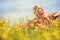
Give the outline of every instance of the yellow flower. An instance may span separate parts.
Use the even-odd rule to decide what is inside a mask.
[[[5,23],[5,19],[0,19],[0,23]]]
[[[14,19],[14,23],[16,24],[20,24],[20,23],[15,17]]]
[[[34,26],[33,22],[30,26],[33,27],[34,27]]]
[[[53,20],[52,23],[53,25],[58,26],[58,21],[57,20]]]
[[[42,33],[46,39],[47,40],[51,40],[51,37],[49,36],[51,36],[49,32],[45,30],[44,29],[44,33]]]
[[[8,38],[7,33],[5,33],[5,32],[1,34],[2,39],[7,39]]]
[[[6,23],[2,26],[4,27],[8,27],[8,24]]]
[[[19,29],[19,28],[17,27],[15,28],[18,33]]]
[[[55,30],[51,33],[57,38],[59,38],[59,30]]]
[[[25,38],[22,39],[24,40],[30,40],[30,38],[29,37],[25,37]]]
[[[37,27],[35,27],[34,31],[37,32],[38,32],[39,28]]]
[[[28,28],[29,27],[25,27],[25,32],[27,32]]]

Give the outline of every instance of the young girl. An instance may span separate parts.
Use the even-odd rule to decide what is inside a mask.
[[[38,24],[44,24],[42,25],[49,26],[50,24],[50,20],[55,19],[59,16],[60,12],[56,12],[48,15],[45,14],[44,9],[39,5],[37,5],[33,7],[33,13],[34,13],[36,17],[34,19],[30,20],[26,23],[20,25],[20,27],[21,27],[32,24],[32,23],[36,25],[34,26],[40,27],[38,28],[42,27]],[[34,22],[34,20],[35,20],[35,21]]]

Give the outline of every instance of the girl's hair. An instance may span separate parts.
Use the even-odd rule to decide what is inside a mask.
[[[43,12],[43,8],[39,5],[35,5],[33,8],[33,13],[37,15],[37,12],[38,8],[41,8]]]

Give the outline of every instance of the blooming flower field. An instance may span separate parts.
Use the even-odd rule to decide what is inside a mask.
[[[35,27],[35,25],[33,24],[29,25],[31,26],[27,25],[26,27],[19,27],[20,22],[19,21],[15,21],[13,24],[13,22],[9,24],[9,21],[7,19],[3,18],[4,19],[0,19],[0,40],[60,40],[60,19],[55,20],[51,20],[51,25],[49,27],[43,26],[45,25],[40,24],[42,28]]]

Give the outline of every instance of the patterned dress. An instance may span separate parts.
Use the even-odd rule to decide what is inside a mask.
[[[39,17],[36,17],[34,19],[31,20],[28,20],[28,22],[27,23],[21,24],[20,26],[22,25],[22,28],[23,26],[27,26],[28,25],[28,26],[31,26],[31,24],[34,24],[34,28],[36,26],[40,28],[42,27],[42,25],[49,26],[51,22],[51,20],[55,19],[59,17],[60,12],[57,12],[47,15],[46,17],[44,14],[42,17],[39,18]],[[41,25],[41,24],[43,24]]]

